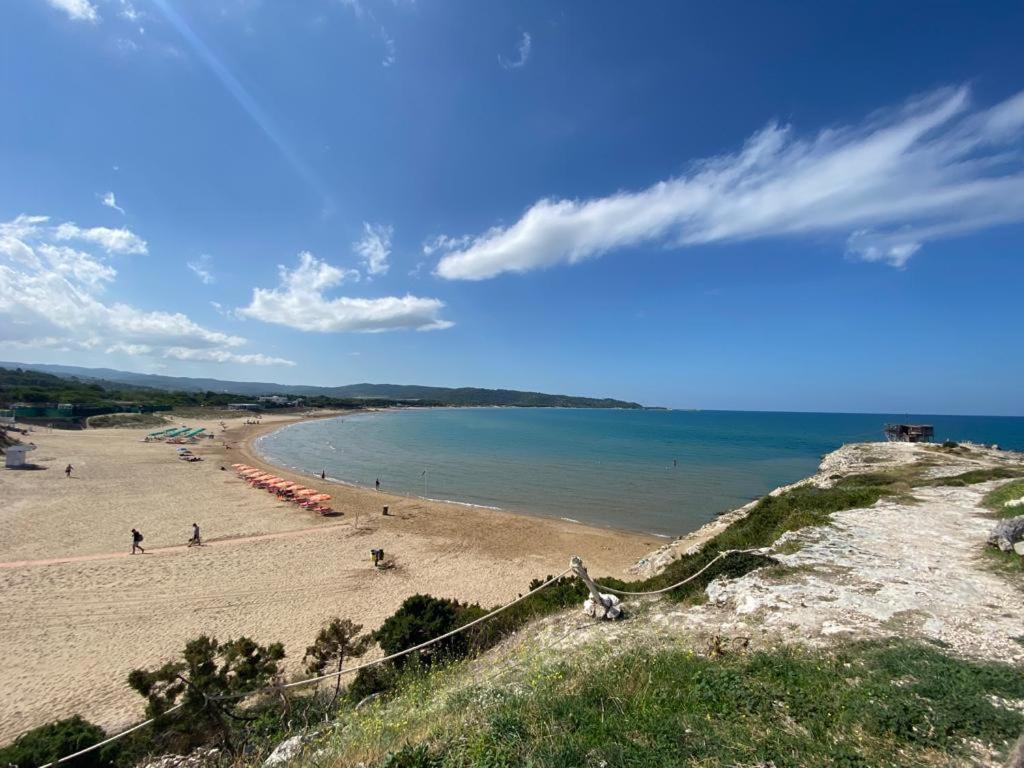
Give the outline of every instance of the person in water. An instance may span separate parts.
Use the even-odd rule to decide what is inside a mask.
[[[192,537],[189,541],[188,547],[197,546],[202,546],[200,531],[198,524],[194,522],[192,525],[193,530]]]
[[[136,528],[131,529],[132,539],[132,547],[131,554],[135,554],[137,549],[145,555],[145,551],[141,544],[144,537]]]
[[[321,479],[324,480],[326,475],[325,474],[325,469],[323,469],[321,475]]]
[[[375,490],[379,492],[380,486],[380,481],[379,477],[378,477],[375,482]]]

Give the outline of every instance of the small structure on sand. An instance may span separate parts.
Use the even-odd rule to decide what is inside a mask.
[[[931,440],[934,436],[934,427],[931,425],[919,424],[886,424],[884,427],[884,432],[888,441],[901,442],[926,442]]]
[[[31,465],[26,460],[26,454],[28,451],[35,450],[36,446],[31,444],[16,444],[7,447],[5,450],[5,467],[9,469],[14,469],[29,468]]]

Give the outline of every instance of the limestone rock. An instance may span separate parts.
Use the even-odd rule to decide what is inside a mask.
[[[995,546],[1005,552],[1013,551],[1015,543],[1024,540],[1024,515],[999,521],[988,537],[987,543],[991,546]]]
[[[318,732],[298,733],[279,743],[263,763],[263,768],[273,768],[286,764],[301,754],[305,746],[316,737]]]
[[[205,749],[201,748],[195,750],[187,755],[170,754],[161,756],[144,764],[138,768],[205,768],[216,763],[220,750],[215,748]]]
[[[583,610],[586,615],[599,619],[604,619],[613,620],[618,618],[622,615],[622,611],[619,605],[620,600],[617,596],[601,593],[602,605],[592,598],[588,598],[584,603]]]

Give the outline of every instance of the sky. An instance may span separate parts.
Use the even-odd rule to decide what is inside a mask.
[[[0,6],[0,359],[226,379],[329,385],[365,382],[494,387],[608,397],[681,408],[1024,415],[1024,259],[1024,4],[967,2],[741,3],[364,0],[5,0]]]

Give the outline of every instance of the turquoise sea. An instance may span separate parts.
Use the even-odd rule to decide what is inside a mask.
[[[317,476],[323,470],[335,481],[372,487],[377,477],[386,491],[554,517],[672,537],[694,530],[718,514],[815,472],[822,456],[847,442],[883,439],[882,425],[890,421],[933,423],[937,439],[969,440],[1024,451],[1024,418],[910,415],[571,409],[472,409],[415,409],[359,414],[292,425],[260,438],[257,448],[268,460]]]

